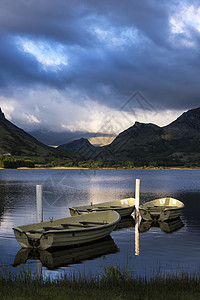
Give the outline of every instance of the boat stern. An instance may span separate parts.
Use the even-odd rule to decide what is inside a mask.
[[[29,239],[26,233],[26,232],[23,231],[19,228],[13,228],[15,236],[16,239],[22,248],[33,248],[33,247],[29,241]]]

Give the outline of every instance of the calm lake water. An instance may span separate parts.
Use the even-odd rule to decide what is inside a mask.
[[[192,274],[200,271],[200,171],[196,170],[78,170],[50,169],[40,170],[35,169],[31,170],[0,170],[0,259],[2,263],[12,270],[20,270],[19,266],[24,264],[25,268],[29,268],[34,272],[42,266],[43,275],[57,276],[63,272],[83,272],[87,274],[94,274],[102,272],[104,267],[113,264],[118,264],[122,266],[127,266],[137,275],[152,276],[159,273],[178,273],[186,271]],[[12,227],[36,222],[35,184],[43,184],[44,220],[60,218],[70,215],[67,207],[114,200],[134,196],[135,178],[141,178],[141,204],[160,197],[171,196],[184,202],[185,206],[180,219],[170,223],[163,223],[159,226],[145,223],[139,225],[139,234],[135,237],[135,223],[133,218],[122,220],[117,229],[112,233],[110,238],[100,242],[71,249],[63,249],[56,251],[42,251],[35,253],[28,250],[22,250],[14,237]],[[0,271],[4,268],[0,267]]]

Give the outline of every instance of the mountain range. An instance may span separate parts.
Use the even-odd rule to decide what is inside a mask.
[[[179,165],[183,166],[192,165],[196,166],[200,165],[200,108],[196,108],[185,112],[173,122],[166,126],[162,127],[149,123],[150,124],[136,122],[133,126],[122,132],[108,145],[101,147],[97,147],[93,145],[85,138],[81,138],[61,145],[56,149],[49,147],[21,129],[16,126],[6,119],[0,108],[0,154],[24,155],[31,156],[35,155],[40,156],[44,156],[61,155],[67,157],[72,157],[79,160],[99,160],[108,161],[112,166],[119,163],[132,162],[136,166],[144,165],[161,166],[168,166]]]
[[[76,139],[84,138],[89,140],[93,139],[93,144],[101,144],[99,145],[105,144],[105,141],[108,145],[109,140],[113,140],[114,136],[110,134],[100,133],[96,133],[80,131],[73,132],[69,131],[60,132],[56,131],[46,130],[35,130],[28,132],[28,133],[44,144],[53,146],[57,146],[62,144],[65,143],[65,144],[71,142]]]
[[[167,126],[161,127],[151,123],[147,124],[137,122],[132,126],[118,135],[111,144],[103,147],[95,147],[89,143],[89,141],[84,138],[59,146],[59,149],[67,149],[77,153],[87,159],[101,159],[116,162],[132,161],[140,165],[148,164],[155,165],[173,165],[200,164],[200,108],[196,108],[183,113],[183,114]]]

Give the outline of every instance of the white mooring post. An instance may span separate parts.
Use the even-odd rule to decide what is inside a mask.
[[[37,220],[38,224],[39,222],[43,222],[43,209],[42,194],[42,185],[36,185],[36,196],[37,212]]]
[[[140,179],[136,179],[135,195],[135,217],[138,218],[139,218],[139,209],[140,193]]]

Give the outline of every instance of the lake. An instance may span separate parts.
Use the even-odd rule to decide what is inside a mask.
[[[200,264],[200,170],[113,170],[45,169],[25,169],[7,170],[0,170],[0,259],[2,263],[12,270],[19,270],[20,265],[30,269],[34,272],[42,266],[43,275],[57,276],[64,272],[94,274],[102,272],[104,267],[113,264],[118,264],[122,267],[127,265],[135,275],[153,276],[157,274],[178,274],[186,271],[192,274],[199,272]],[[14,237],[12,228],[18,226],[36,222],[36,184],[43,184],[43,200],[44,220],[62,218],[70,215],[68,207],[114,200],[130,197],[134,197],[135,182],[136,178],[141,179],[141,204],[154,199],[168,196],[176,198],[184,202],[185,206],[180,219],[170,222],[164,222],[160,225],[156,224],[143,223],[139,224],[139,234],[135,234],[135,223],[133,218],[125,218],[112,233],[110,238],[90,245],[85,245],[71,249],[60,249],[56,251],[42,251],[34,252],[30,250],[22,250]]]

